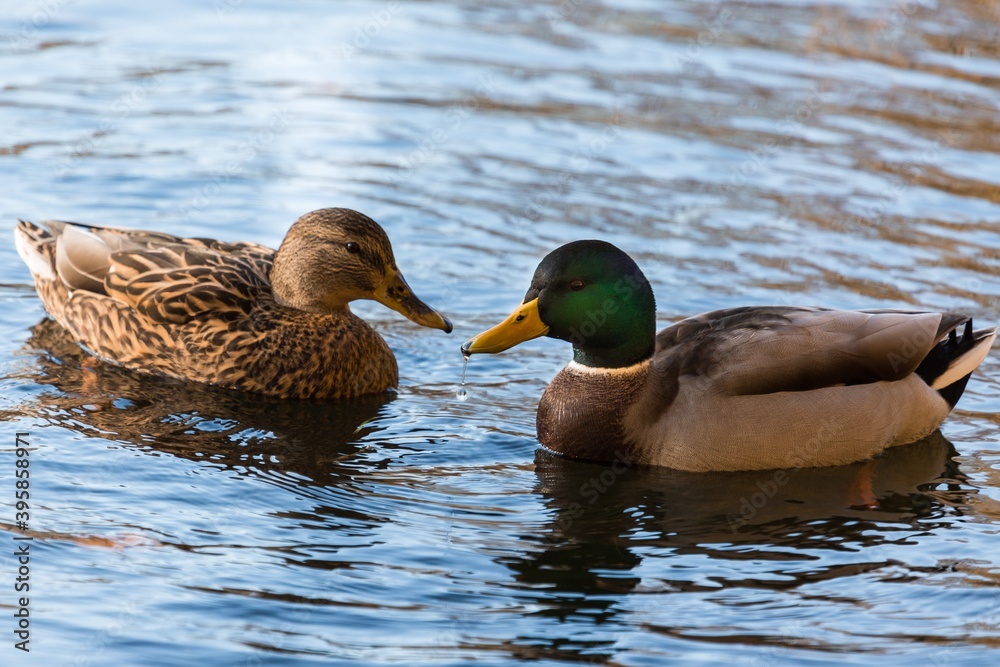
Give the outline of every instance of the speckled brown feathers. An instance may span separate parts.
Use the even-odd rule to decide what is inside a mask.
[[[295,245],[295,254],[286,259],[285,285],[271,284],[276,251],[251,243],[226,243],[208,239],[180,238],[164,234],[51,222],[42,227],[21,220],[15,232],[19,252],[31,271],[38,292],[49,314],[94,354],[133,369],[279,397],[342,398],[386,391],[399,383],[397,365],[391,350],[376,332],[347,308],[348,300],[377,297],[378,286],[399,276],[386,236],[373,220],[347,209],[326,209],[303,216],[291,229],[285,243]],[[427,311],[403,313],[425,325],[450,329],[448,322],[413,297]],[[289,284],[308,297],[309,310],[296,307],[282,296]],[[386,304],[401,311],[394,301]]]

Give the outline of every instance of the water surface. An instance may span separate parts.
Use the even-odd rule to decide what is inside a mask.
[[[705,310],[753,303],[962,310],[987,325],[1000,320],[1000,4],[968,1],[950,3],[553,1],[360,2],[182,1],[158,6],[96,1],[29,3],[0,18],[0,233],[9,240],[14,218],[62,218],[277,245],[295,217],[322,206],[357,207],[385,225],[411,287],[455,321],[455,335],[420,329],[377,304],[358,307],[394,348],[402,372],[399,396],[324,405],[272,401],[134,374],[88,359],[45,315],[11,243],[0,246],[0,474],[7,545],[13,535],[13,433],[27,430],[32,443],[32,654],[12,649],[11,557],[0,556],[3,664],[61,665],[592,664],[991,664],[1000,644],[1000,349],[988,357],[940,434],[871,462],[831,470],[712,475],[604,467],[558,459],[540,450],[533,430],[536,399],[570,354],[566,346],[545,339],[469,364],[468,401],[457,400],[461,341],[505,316],[522,296],[537,261],[554,246],[579,238],[605,238],[634,255],[655,287],[662,324]]]

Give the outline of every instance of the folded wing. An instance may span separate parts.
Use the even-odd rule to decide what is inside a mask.
[[[55,264],[59,277],[71,290],[82,290],[110,296],[157,322],[181,324],[208,313],[224,318],[227,313],[246,315],[259,298],[270,293],[268,277],[273,257],[273,250],[253,243],[225,243],[208,239],[183,238],[157,233],[84,226],[66,222],[46,222],[46,226],[56,238]]]
[[[915,372],[937,343],[969,318],[962,315],[889,310],[841,311],[813,308],[771,307],[749,307],[715,311],[684,320],[662,331],[657,338],[657,364],[675,368],[680,376],[696,376],[709,381],[714,390],[728,395],[751,395],[900,380]]]

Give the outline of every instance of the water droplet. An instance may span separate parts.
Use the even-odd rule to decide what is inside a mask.
[[[465,388],[466,382],[466,376],[469,358],[470,355],[468,355],[463,352],[463,369],[460,387],[456,395],[457,400],[465,402],[468,398],[468,393]]]

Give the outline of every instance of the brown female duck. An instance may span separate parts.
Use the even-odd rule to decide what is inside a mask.
[[[349,310],[349,301],[372,298],[423,326],[452,331],[450,322],[415,296],[397,269],[388,237],[374,220],[354,210],[331,208],[307,213],[294,223],[277,251],[249,242],[230,243],[202,238],[181,238],[162,233],[101,227],[51,221],[37,225],[20,220],[15,230],[17,250],[29,268],[47,312],[83,346],[99,357],[135,370],[280,397],[343,398],[382,392],[398,386],[398,367],[392,351],[375,330]]]

